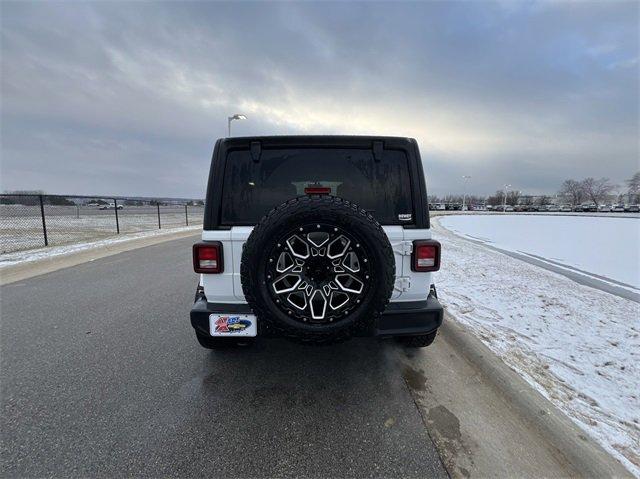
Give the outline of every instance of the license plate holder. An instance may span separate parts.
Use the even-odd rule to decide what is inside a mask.
[[[217,337],[253,337],[257,336],[257,319],[255,315],[249,314],[235,314],[213,313],[209,315],[210,335]]]

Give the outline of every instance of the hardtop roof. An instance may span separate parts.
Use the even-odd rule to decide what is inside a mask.
[[[401,150],[406,153],[409,164],[414,207],[414,225],[405,225],[405,227],[429,228],[429,214],[426,207],[427,195],[422,162],[420,156],[418,144],[415,139],[407,137],[363,135],[274,135],[272,136],[254,136],[221,138],[217,140],[213,153],[207,188],[207,198],[205,205],[204,229],[209,230],[227,227],[220,224],[220,211],[222,196],[224,166],[227,160],[227,155],[230,151],[249,149],[255,161],[259,161],[261,149],[290,148],[321,148],[326,147],[371,149],[374,157],[379,157],[385,149],[392,150]]]
[[[413,145],[417,145],[416,140],[408,137],[388,136],[352,135],[273,135],[269,136],[254,136],[221,138],[220,141],[224,147],[230,147],[247,146],[254,142],[259,142],[264,146],[332,146],[361,147],[370,148],[373,141],[382,141],[386,147],[404,147],[409,148]]]

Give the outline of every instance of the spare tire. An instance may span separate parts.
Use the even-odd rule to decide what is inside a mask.
[[[363,209],[352,203],[339,197],[314,195],[294,198],[271,210],[253,230],[244,246],[241,265],[241,280],[245,298],[261,324],[281,335],[304,342],[331,342],[345,339],[361,331],[371,331],[376,319],[385,308],[392,293],[395,276],[395,260],[389,240],[379,223]]]

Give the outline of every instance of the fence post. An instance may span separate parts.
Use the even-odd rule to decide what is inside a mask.
[[[187,204],[185,204],[185,222],[187,227],[189,225],[188,220],[188,211],[187,207],[188,208]]]
[[[44,239],[45,246],[48,246],[48,240],[46,226],[44,207],[43,200],[43,195],[39,195],[40,208],[41,212],[42,223]]]
[[[158,201],[157,203],[157,207],[158,225],[159,229],[161,229],[160,209],[160,205]]]
[[[119,224],[118,211],[117,199],[114,198],[114,204],[115,218],[116,222],[117,234],[121,233],[120,232]]]

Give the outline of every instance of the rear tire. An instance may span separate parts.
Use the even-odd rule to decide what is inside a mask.
[[[214,338],[207,335],[196,332],[196,336],[198,341],[201,346],[207,349],[223,349],[252,346],[254,338],[242,338],[244,339],[236,338],[231,339],[223,338]]]
[[[243,248],[241,267],[241,281],[245,298],[259,321],[288,338],[299,342],[322,344],[342,341],[356,335],[368,335],[373,329],[376,319],[385,309],[393,290],[395,278],[395,259],[391,245],[381,225],[368,213],[357,205],[338,197],[312,195],[293,198],[271,210],[253,230]]]
[[[432,344],[436,337],[437,331],[435,331],[426,335],[412,336],[405,336],[397,337],[396,341],[405,347],[416,348],[421,348],[426,347]]]

